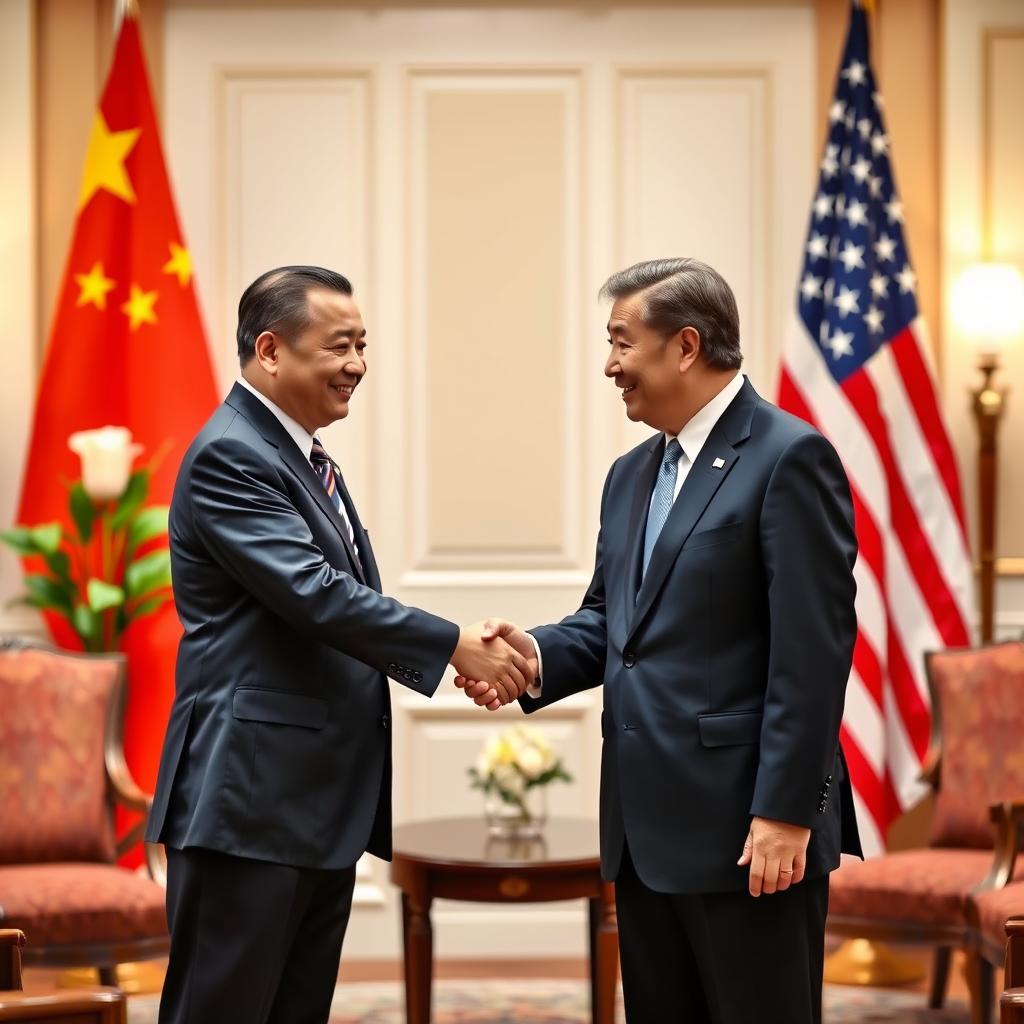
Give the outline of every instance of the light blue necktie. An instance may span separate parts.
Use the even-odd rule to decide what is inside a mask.
[[[642,579],[646,574],[654,547],[673,505],[675,487],[678,471],[678,463],[683,451],[677,439],[673,439],[666,447],[651,501],[647,520],[643,554]]]

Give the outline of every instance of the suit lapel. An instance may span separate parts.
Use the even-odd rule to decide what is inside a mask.
[[[353,567],[354,574],[361,582],[366,583],[366,579],[357,559],[346,529],[310,462],[299,450],[294,441],[274,414],[261,402],[240,385],[235,383],[225,402],[244,416],[258,429],[266,440],[277,449],[281,459],[318,505],[342,541]]]
[[[716,493],[740,457],[733,446],[742,443],[749,435],[754,410],[760,399],[747,380],[739,393],[718,420],[689,471],[654,547],[649,565],[636,597],[635,607],[626,610],[633,613],[627,618],[629,639],[647,614],[661,589],[682,547]],[[632,543],[642,543],[644,524],[637,522]],[[646,492],[649,501],[650,491],[649,486]]]
[[[623,595],[625,606],[625,622],[630,622],[634,613],[639,582],[640,557],[646,526],[646,520],[654,483],[664,453],[664,434],[652,440],[648,448],[646,456],[636,472],[633,493],[633,500],[627,534],[628,541],[624,577]]]

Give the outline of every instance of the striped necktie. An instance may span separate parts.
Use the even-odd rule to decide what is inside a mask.
[[[329,499],[341,517],[346,527],[353,551],[362,568],[353,528],[344,506],[333,464],[318,438],[314,438],[310,456],[310,460],[315,471],[320,479]]]
[[[678,472],[678,464],[683,452],[678,439],[673,438],[666,447],[649,508],[643,552],[642,577],[646,574],[654,547],[674,503],[674,495]]]

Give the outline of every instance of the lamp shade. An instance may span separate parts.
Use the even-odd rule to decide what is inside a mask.
[[[955,282],[952,293],[952,312],[955,324],[961,332],[972,340],[981,353],[999,353],[1010,340],[1024,332],[1024,277],[1015,265],[1004,263],[979,263],[967,267]]]

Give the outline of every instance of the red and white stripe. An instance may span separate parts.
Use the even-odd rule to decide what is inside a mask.
[[[924,794],[920,773],[930,736],[930,702],[922,664],[925,651],[967,644],[972,575],[956,462],[939,406],[921,318],[884,345],[860,370],[838,385],[826,366],[822,353],[795,312],[785,340],[778,403],[816,426],[835,446],[845,466],[853,493],[859,552],[856,568],[858,632],[842,730],[866,854],[882,851],[888,824]]]

